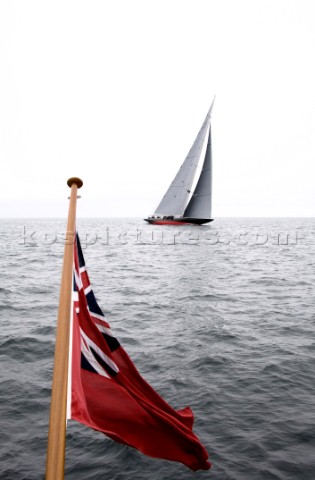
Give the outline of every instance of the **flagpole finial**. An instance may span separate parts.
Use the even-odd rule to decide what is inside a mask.
[[[67,180],[67,185],[71,188],[72,185],[75,184],[76,184],[78,189],[82,187],[83,183],[83,182],[80,178],[76,177],[72,177]]]

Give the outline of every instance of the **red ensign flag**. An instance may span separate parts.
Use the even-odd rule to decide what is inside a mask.
[[[177,412],[163,400],[141,376],[125,351],[114,336],[96,300],[89,281],[78,236],[75,247],[74,270],[73,319],[72,333],[71,402],[67,417],[78,421],[94,429],[102,432],[116,441],[133,447],[149,456],[181,462],[193,470],[209,469],[208,455],[205,449],[192,431],[193,415],[189,407]]]

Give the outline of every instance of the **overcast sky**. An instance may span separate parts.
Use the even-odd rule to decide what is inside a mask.
[[[0,217],[64,217],[67,213],[67,177],[80,176],[84,181],[77,215],[82,217],[135,216],[143,217],[153,212],[185,157],[202,123],[214,95],[216,99],[212,115],[213,166],[213,216],[315,216],[315,2],[311,0],[186,0],[16,1],[2,0],[0,4]]]

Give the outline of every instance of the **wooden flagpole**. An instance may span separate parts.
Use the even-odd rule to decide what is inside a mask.
[[[53,376],[49,428],[46,467],[46,480],[64,480],[66,428],[67,390],[70,323],[73,268],[74,250],[74,245],[76,230],[76,213],[77,191],[83,184],[82,180],[76,177],[72,177],[66,182],[71,189],[63,263],[58,314],[57,325]]]

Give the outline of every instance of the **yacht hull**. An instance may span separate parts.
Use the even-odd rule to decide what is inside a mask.
[[[200,225],[213,221],[213,219],[196,218],[182,217],[184,218],[172,219],[167,219],[149,218],[143,219],[150,224],[155,225],[175,225],[175,226],[191,224]]]

